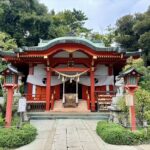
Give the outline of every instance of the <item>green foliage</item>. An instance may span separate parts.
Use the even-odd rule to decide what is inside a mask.
[[[127,105],[126,107],[125,101],[125,97],[121,97],[117,104],[119,107],[119,109],[123,111],[124,112],[128,113],[129,111],[129,109]]]
[[[120,98],[120,99],[117,104],[117,106],[121,111],[122,112],[118,114],[118,118],[119,122],[125,126],[128,126],[129,122],[129,108],[130,107],[126,106],[125,97],[124,97]]]
[[[146,110],[144,113],[144,117],[146,121],[147,119],[149,125],[150,123],[150,110]]]
[[[73,9],[73,11],[67,10],[59,12],[56,14],[54,11],[51,13],[52,23],[49,29],[50,30],[51,38],[54,38],[62,36],[70,35],[74,35],[79,36],[81,32],[86,34],[90,32],[90,30],[84,27],[84,24],[87,19],[87,18],[83,12],[79,10],[80,11]]]
[[[101,122],[98,122],[96,130],[98,135],[106,142],[110,144],[121,145],[133,145],[145,142],[146,141],[150,138],[149,134],[147,136],[144,132],[144,130],[139,130],[135,132],[131,132],[130,130],[126,129],[120,125],[117,124],[104,121],[99,121]],[[149,131],[147,132],[149,133]]]
[[[37,134],[36,128],[29,124],[24,124],[20,129],[14,128],[16,127],[6,128],[0,128],[0,147],[2,147],[15,148],[20,146],[25,145],[33,141],[35,138]]]
[[[150,108],[150,93],[145,90],[144,90],[140,88],[136,91],[135,96],[135,100],[136,114],[140,124],[142,125],[144,120],[147,120],[150,124],[150,110],[149,112]]]
[[[144,53],[144,58],[145,64],[146,64],[150,65],[150,49],[149,51],[150,43],[150,26],[149,9],[144,13],[132,15],[127,15],[119,19],[116,24],[117,27],[115,31],[116,35],[116,41],[121,44],[121,46],[125,48],[129,51],[137,51],[138,49],[142,49]]]
[[[145,57],[143,58],[147,59],[144,61],[149,62],[150,62],[150,49],[149,51],[150,47],[150,30],[149,28],[148,32],[143,33],[140,37],[138,43],[139,41],[140,46],[144,49],[144,55]],[[150,20],[149,22],[149,27],[150,25]]]
[[[72,11],[70,10],[66,10],[61,12],[55,13],[55,11],[48,12],[47,7],[39,2],[38,0],[23,0],[25,1],[19,0],[13,1],[3,0],[3,2],[0,1],[0,31],[6,32],[7,33],[13,37],[16,41],[18,46],[34,46],[38,44],[39,43],[39,39],[51,39],[62,36],[65,36],[73,32],[74,35],[79,35],[79,33],[84,32],[88,32],[91,31],[84,27],[84,24],[87,19],[85,15],[82,11],[73,9]]]
[[[108,26],[106,30],[108,32],[104,34],[100,34],[97,32],[91,33],[91,40],[96,41],[101,41],[106,45],[104,46],[109,47],[114,41],[115,35],[114,28],[113,28],[109,26]]]
[[[4,50],[8,50],[13,49],[17,47],[15,40],[10,37],[11,36],[3,32],[0,32],[0,45]]]
[[[0,126],[4,126],[4,117],[3,119],[0,113]]]

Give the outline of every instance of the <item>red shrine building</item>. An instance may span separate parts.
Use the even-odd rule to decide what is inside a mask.
[[[122,69],[122,68],[126,63],[127,58],[131,56],[137,57],[138,53],[128,53],[123,49],[119,47],[105,47],[103,43],[97,42],[93,42],[83,38],[75,37],[62,37],[47,41],[41,40],[38,46],[30,47],[25,47],[19,48],[13,52],[5,52],[1,51],[0,54],[3,59],[8,62],[13,66],[24,75],[22,79],[25,96],[30,110],[39,109],[43,111],[49,111],[55,109],[55,103],[60,102],[64,108],[71,107],[78,108],[81,102],[85,103],[88,110],[95,111],[102,110],[107,110],[107,108],[111,103],[112,98],[115,94],[115,76],[117,76]]]

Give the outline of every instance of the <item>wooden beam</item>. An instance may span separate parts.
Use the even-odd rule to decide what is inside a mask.
[[[50,59],[51,65],[52,66],[54,67],[60,64],[67,64],[69,60],[70,61],[71,60],[72,61],[76,64],[82,64],[88,66],[86,67],[90,67],[90,59],[86,58],[71,58],[73,59],[67,58],[52,58]]]

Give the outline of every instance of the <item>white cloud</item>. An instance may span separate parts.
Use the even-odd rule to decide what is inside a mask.
[[[56,12],[61,11],[66,9],[70,9],[72,10],[74,8],[78,10],[82,10],[87,16],[90,19],[86,22],[86,26],[95,30],[93,31],[103,32],[106,27],[111,24],[112,25],[114,25],[117,19],[127,14],[131,13],[140,12],[145,12],[150,4],[150,0],[40,0],[40,2],[45,4],[49,9],[49,10],[54,9]]]

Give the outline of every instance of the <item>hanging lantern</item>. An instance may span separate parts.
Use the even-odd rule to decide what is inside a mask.
[[[72,83],[72,80],[74,79],[70,78],[70,83]]]
[[[80,78],[79,80],[79,75],[77,78],[77,82],[79,82]]]

